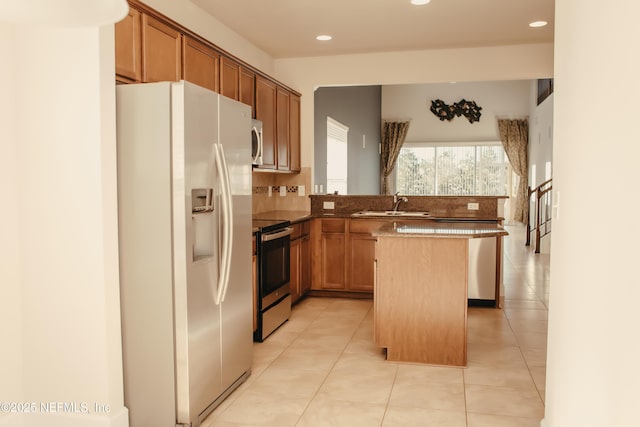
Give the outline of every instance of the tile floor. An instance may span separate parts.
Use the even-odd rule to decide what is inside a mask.
[[[504,258],[505,309],[470,308],[468,318],[468,368],[439,367],[386,362],[383,351],[373,345],[373,314],[371,301],[331,298],[306,298],[294,307],[290,320],[262,343],[254,344],[254,360],[251,377],[203,422],[202,427],[260,426],[367,427],[375,426],[514,427],[538,427],[544,413],[547,312],[549,284],[549,255],[535,254],[524,243],[524,227],[520,225],[507,226],[510,235],[504,239]]]

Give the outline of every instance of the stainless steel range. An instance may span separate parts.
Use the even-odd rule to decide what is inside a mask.
[[[254,335],[254,340],[261,342],[281,325],[288,320],[291,310],[290,279],[290,236],[293,232],[289,221],[271,220],[253,220],[253,228],[258,229],[257,236],[258,245],[257,249],[258,265],[258,320],[257,329]]]

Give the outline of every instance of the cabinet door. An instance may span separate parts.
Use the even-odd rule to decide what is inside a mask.
[[[255,73],[241,66],[240,68],[239,91],[239,101],[247,105],[251,106],[252,110],[252,115],[255,119]]]
[[[374,268],[375,256],[375,248],[376,238],[368,234],[364,234],[350,233],[350,257],[349,261],[350,271],[349,284],[348,289],[356,291],[362,291],[373,292],[375,272]]]
[[[181,68],[182,57],[181,50],[181,35],[178,30],[163,23],[147,15],[143,15],[142,21],[143,61],[143,82],[172,81],[179,81],[182,75]]]
[[[300,155],[301,151],[300,124],[300,97],[294,94],[290,94],[290,107],[289,111],[290,115],[289,124],[289,167],[292,172],[300,172],[301,168],[301,162]]]
[[[301,240],[299,239],[290,242],[290,289],[292,300],[292,302],[296,302],[300,298],[301,294],[301,282],[300,278],[301,268],[300,246]]]
[[[301,296],[307,293],[311,287],[311,248],[310,239],[309,235],[300,238],[300,278]]]
[[[222,56],[220,62],[220,93],[225,96],[235,100],[239,100],[239,71],[240,73],[239,65],[234,61],[226,57]]]
[[[345,275],[346,270],[345,243],[346,243],[344,234],[323,233],[321,238],[322,252],[322,271],[321,289],[346,290]]]
[[[263,164],[260,168],[271,169],[276,169],[276,99],[276,84],[257,75],[256,80],[256,118],[262,121],[263,127],[263,153],[262,158]]]
[[[289,170],[289,140],[290,100],[290,92],[278,86],[277,93],[277,100],[276,111],[277,123],[276,127],[277,131],[277,157],[277,169],[287,171]]]
[[[320,250],[321,262],[321,268],[320,289],[346,290],[346,226],[347,220],[343,219],[322,219],[320,228],[321,232]]]
[[[115,24],[115,58],[116,76],[122,78],[121,81],[130,82],[140,82],[142,77],[142,58],[141,51],[142,47],[141,38],[141,13],[135,9],[130,7],[128,15],[121,21]]]
[[[217,92],[218,90],[219,56],[215,50],[208,46],[188,36],[183,36],[183,79]]]

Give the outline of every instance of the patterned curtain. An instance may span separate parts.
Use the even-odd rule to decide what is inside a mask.
[[[520,177],[515,204],[514,217],[515,221],[526,223],[528,214],[528,154],[528,119],[513,120],[499,119],[498,126],[501,140],[506,153],[514,172]]]
[[[381,168],[382,172],[381,181],[381,194],[389,194],[389,184],[388,180],[390,175],[393,170],[396,161],[407,134],[409,126],[409,122],[384,122],[381,149]]]

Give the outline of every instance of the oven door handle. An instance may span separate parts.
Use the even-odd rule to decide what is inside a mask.
[[[262,235],[261,240],[262,242],[266,242],[284,237],[292,234],[294,229],[290,227],[286,227],[280,231],[264,234]]]

